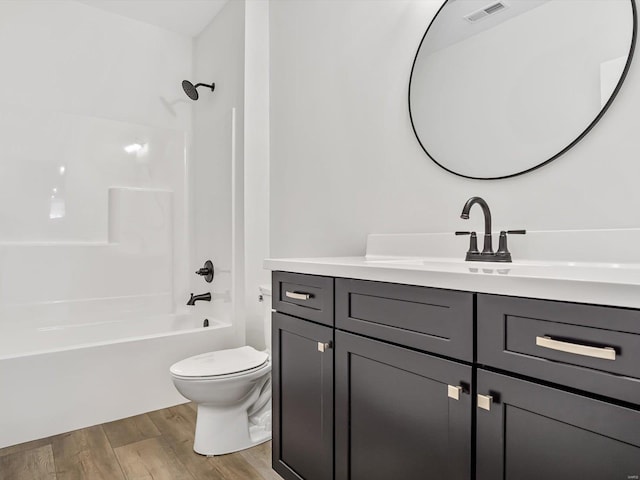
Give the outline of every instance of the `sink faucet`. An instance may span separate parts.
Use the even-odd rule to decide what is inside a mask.
[[[190,298],[186,304],[186,305],[191,306],[196,305],[194,304],[198,301],[211,301],[212,296],[210,292],[207,292],[207,293],[196,295],[195,296],[192,292]]]
[[[461,219],[469,219],[469,213],[472,206],[478,203],[482,209],[484,216],[484,225],[485,229],[483,250],[480,253],[477,248],[476,232],[454,232],[458,235],[470,235],[470,245],[465,258],[466,261],[506,262],[512,262],[511,254],[508,250],[507,245],[507,234],[526,234],[526,230],[509,230],[500,232],[498,251],[494,253],[492,246],[492,238],[491,213],[488,205],[485,200],[479,197],[471,197],[464,205],[461,215]]]
[[[471,197],[465,204],[462,211],[461,216],[462,219],[469,219],[469,211],[473,205],[478,204],[481,206],[484,216],[484,228],[485,228],[483,249],[481,255],[493,255],[492,240],[491,213],[488,205],[485,200],[480,197]]]

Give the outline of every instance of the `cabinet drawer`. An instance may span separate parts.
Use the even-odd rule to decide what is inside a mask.
[[[640,311],[627,309],[488,295],[479,295],[477,302],[478,326],[478,363],[518,373],[634,403],[640,403]]]
[[[311,275],[282,272],[273,272],[273,308],[278,311],[326,325],[333,326],[334,298],[334,278]]]
[[[357,280],[336,279],[336,327],[348,331],[410,347],[468,361],[473,361],[473,294],[469,293],[423,287]]]

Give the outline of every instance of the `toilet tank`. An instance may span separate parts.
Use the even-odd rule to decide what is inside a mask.
[[[266,349],[270,352],[271,350],[271,322],[272,300],[272,293],[270,285],[260,285],[260,294],[262,299],[263,307],[263,316],[264,336]]]

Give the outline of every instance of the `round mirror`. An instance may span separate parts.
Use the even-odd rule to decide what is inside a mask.
[[[482,179],[506,178],[527,172],[554,160],[572,147],[586,135],[608,108],[622,85],[632,59],[637,29],[637,16],[634,0],[447,0],[433,19],[421,42],[412,67],[409,90],[409,110],[414,131],[423,149],[441,167],[463,177]]]

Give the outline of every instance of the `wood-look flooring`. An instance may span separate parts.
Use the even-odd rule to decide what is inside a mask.
[[[205,480],[283,480],[271,468],[271,441],[235,454],[212,457],[206,457],[196,454],[192,449],[196,417],[195,404],[185,404],[10,447],[0,449],[0,480]]]

